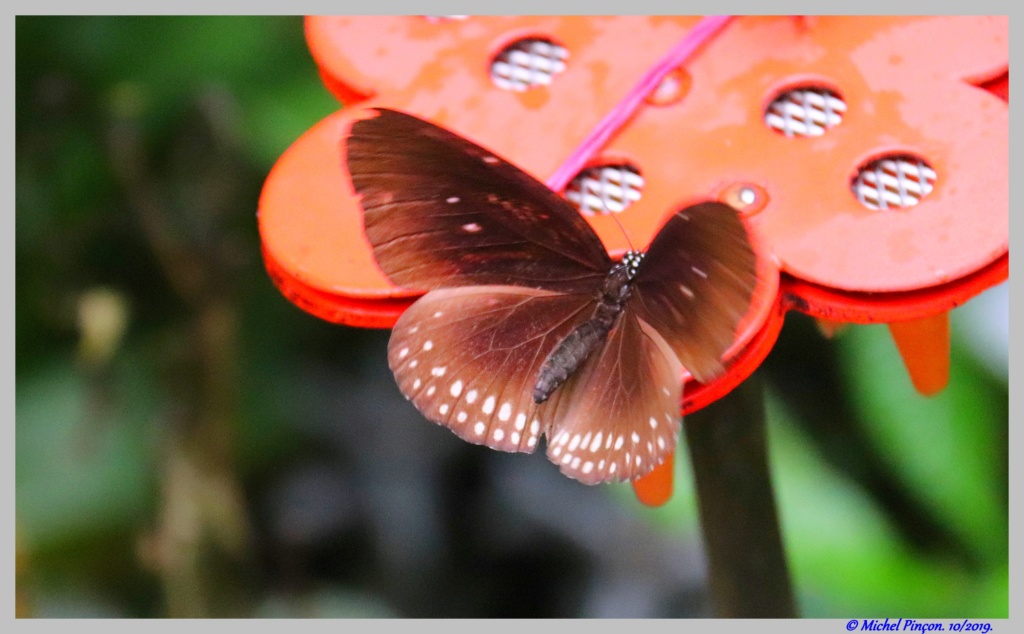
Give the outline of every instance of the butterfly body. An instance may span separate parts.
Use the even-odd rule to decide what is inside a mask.
[[[594,230],[566,200],[517,167],[453,133],[409,115],[382,109],[372,118],[356,121],[346,142],[348,171],[363,208],[365,232],[381,270],[396,285],[427,291],[395,322],[388,348],[388,360],[400,390],[425,417],[470,442],[504,451],[533,452],[545,437],[547,457],[567,475],[588,484],[642,477],[674,451],[679,431],[683,369],[702,382],[723,371],[721,359],[749,305],[756,278],[753,250],[739,212],[720,202],[701,202],[672,214],[643,253],[629,252],[619,263],[612,260]]]
[[[614,265],[605,280],[601,294],[591,318],[579,325],[551,351],[541,368],[533,394],[534,401],[539,404],[547,400],[607,338],[609,333],[622,313],[630,296],[630,287],[643,253],[629,252],[622,262]]]

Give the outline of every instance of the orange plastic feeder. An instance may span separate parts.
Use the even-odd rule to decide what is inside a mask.
[[[889,323],[914,384],[924,394],[936,393],[948,381],[948,311],[1008,277],[1008,18],[1002,17],[746,17],[734,19],[682,67],[674,69],[565,190],[614,256],[628,249],[617,219],[634,245],[646,245],[669,215],[697,199],[719,198],[744,212],[758,252],[759,282],[752,306],[726,356],[728,371],[705,386],[687,378],[681,412],[690,413],[726,394],[754,371],[775,343],[786,312],[794,309],[818,318],[829,331],[845,323]],[[546,181],[653,64],[698,25],[700,17],[398,17],[310,17],[306,22],[307,40],[324,82],[346,107],[317,123],[282,155],[265,183],[260,202],[259,223],[266,268],[282,293],[299,307],[328,321],[362,327],[388,328],[419,293],[391,285],[378,268],[363,234],[361,210],[349,187],[343,159],[349,126],[373,106],[389,107],[428,119],[496,152]],[[643,503],[662,504],[671,492],[671,461],[634,484]],[[594,188],[611,180],[612,191]]]

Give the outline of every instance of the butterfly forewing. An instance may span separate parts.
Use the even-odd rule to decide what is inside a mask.
[[[649,472],[675,449],[680,423],[681,365],[663,338],[652,328],[627,312],[610,333],[606,342],[561,389],[562,394],[552,415],[553,423],[548,436],[547,456],[567,475],[588,484],[617,480],[635,479]]]
[[[481,285],[512,285],[565,292],[592,291],[612,264],[598,237],[571,205],[536,179],[482,148],[450,132],[409,115],[381,109],[377,117],[354,122],[347,144],[347,161],[355,192],[362,196],[366,232],[380,268],[394,284],[410,288],[429,289],[448,286]]]
[[[388,347],[389,362],[401,390],[428,419],[445,426],[465,440],[505,451],[533,452],[541,434],[549,428],[551,408],[538,406],[532,399],[532,390],[539,368],[549,350],[593,310],[594,299],[585,295],[560,294],[524,288],[483,286],[431,290],[411,306],[396,323]]]
[[[755,258],[747,232],[736,210],[722,203],[706,202],[686,208],[675,214],[658,233],[645,254],[633,283],[633,295],[627,308],[653,327],[663,336],[684,366],[698,381],[707,382],[723,371],[721,357],[733,341],[738,323],[748,310],[756,281]]]

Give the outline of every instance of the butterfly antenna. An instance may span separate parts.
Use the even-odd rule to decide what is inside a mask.
[[[609,214],[612,218],[623,234],[629,247],[629,251],[636,251],[635,247],[632,244],[627,233],[614,212],[610,212]]]

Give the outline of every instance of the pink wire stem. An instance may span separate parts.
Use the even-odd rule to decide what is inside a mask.
[[[562,191],[568,183],[583,167],[633,115],[643,101],[660,83],[668,73],[685,62],[702,45],[719,31],[731,20],[733,16],[709,16],[702,19],[677,45],[646,73],[638,83],[597,125],[577,148],[546,182],[553,191]]]

